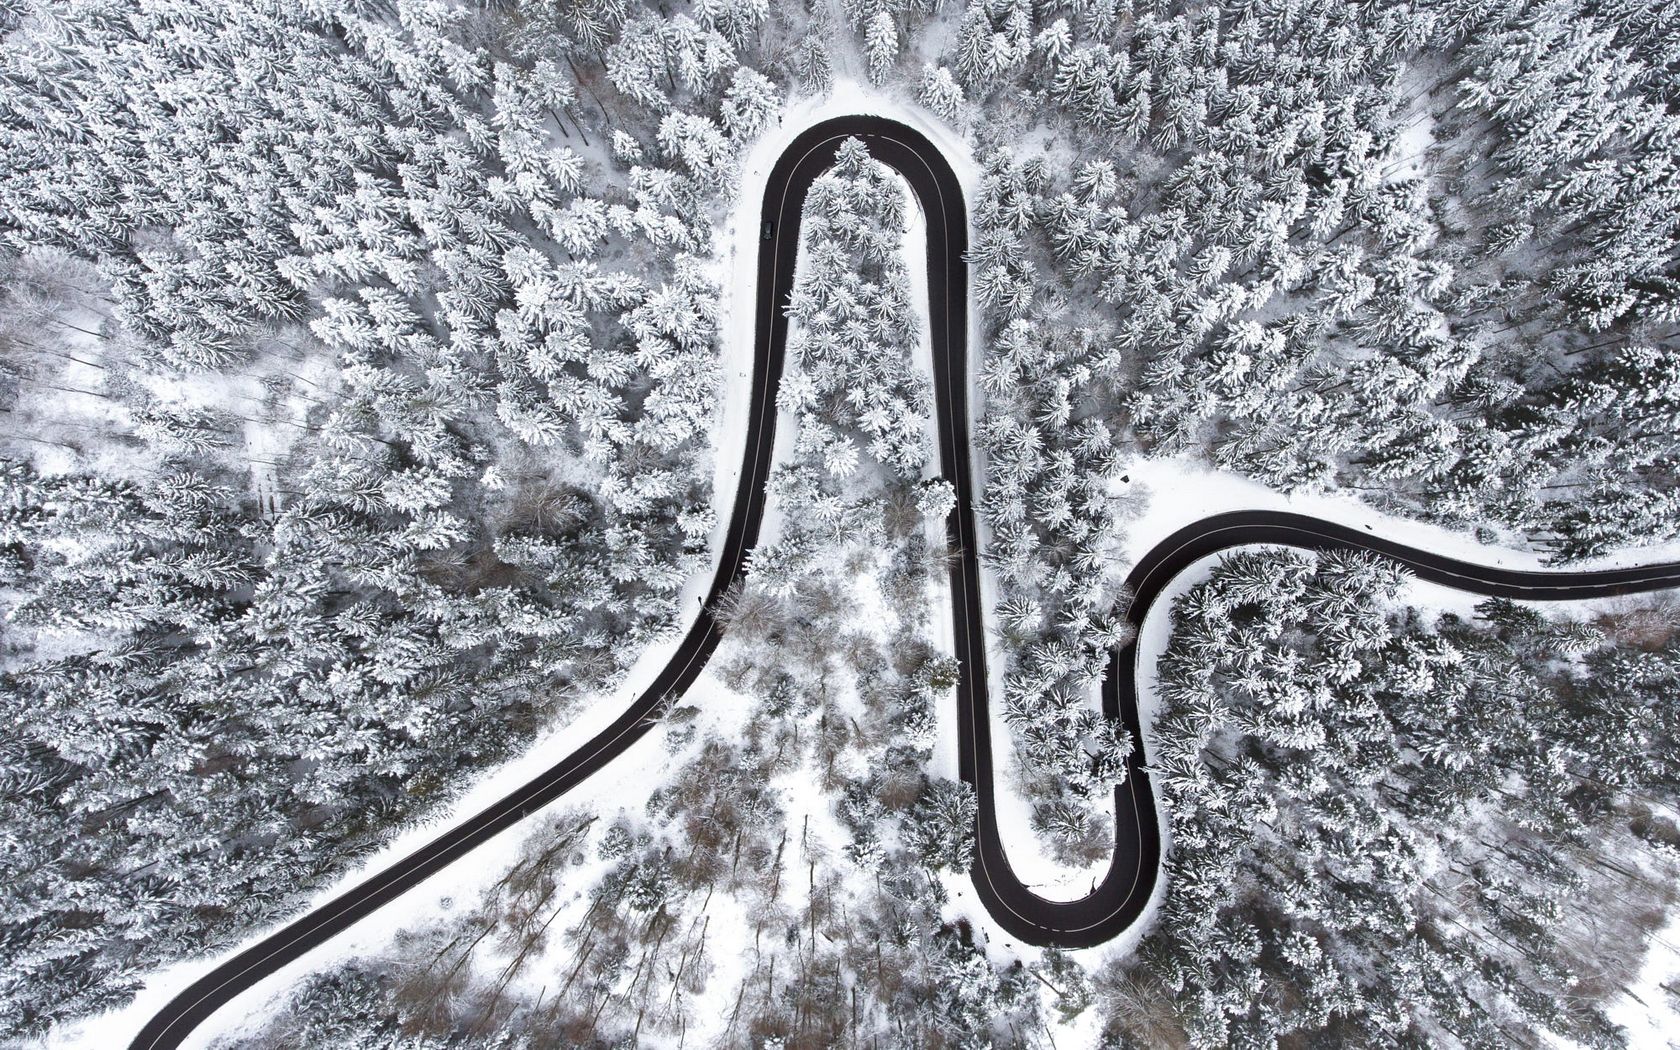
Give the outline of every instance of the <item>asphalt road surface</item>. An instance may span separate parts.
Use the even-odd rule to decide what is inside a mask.
[[[138,1050],[178,1047],[194,1027],[244,989],[340,932],[583,782],[644,735],[700,674],[722,637],[712,611],[728,587],[742,576],[759,531],[776,421],[775,394],[783,368],[787,320],[781,308],[792,288],[803,201],[811,182],[830,166],[841,143],[853,135],[906,179],[926,214],[929,305],[942,473],[955,486],[958,501],[947,522],[950,545],[960,554],[951,570],[962,779],[975,785],[979,804],[974,886],[991,915],[1010,934],[1030,944],[1087,948],[1123,932],[1143,912],[1158,878],[1160,837],[1137,716],[1134,645],[1115,652],[1102,692],[1105,711],[1122,718],[1139,744],[1130,760],[1128,780],[1115,791],[1115,849],[1109,870],[1091,894],[1074,902],[1046,902],[1021,883],[1007,864],[996,818],[968,414],[968,332],[967,211],[957,179],[936,148],[915,130],[884,118],[856,116],[825,121],[801,135],[780,158],[767,181],[761,231],[751,411],[743,465],[720,561],[698,618],[653,684],[607,729],[533,780],[425,846],[224,963],[183,991],[143,1028],[131,1045]],[[1404,563],[1421,578],[1478,593],[1533,599],[1585,598],[1680,586],[1680,564],[1601,572],[1519,572],[1474,566],[1302,516],[1275,512],[1241,512],[1205,519],[1180,530],[1145,556],[1129,579],[1134,597],[1127,619],[1139,626],[1170,578],[1203,556],[1250,543],[1377,551]]]

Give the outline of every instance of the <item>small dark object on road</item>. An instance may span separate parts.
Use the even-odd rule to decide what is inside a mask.
[[[763,240],[769,241],[774,239],[775,223],[771,220],[766,220],[763,225]]]

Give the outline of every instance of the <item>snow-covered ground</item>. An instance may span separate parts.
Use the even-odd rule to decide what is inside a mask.
[[[1680,1011],[1675,998],[1663,986],[1680,979],[1680,915],[1673,915],[1665,926],[1655,932],[1644,964],[1633,985],[1606,1010],[1610,1019],[1627,1030],[1628,1046],[1637,1050],[1672,1050],[1680,1045]]]
[[[472,908],[483,893],[519,859],[521,842],[543,814],[573,814],[598,816],[590,841],[580,849],[586,863],[566,870],[561,892],[568,898],[551,925],[556,930],[577,924],[591,904],[590,893],[611,863],[600,858],[593,845],[620,812],[639,813],[653,785],[666,782],[674,766],[663,745],[668,733],[662,727],[636,743],[603,771],[545,809],[402,897],[401,906],[390,906],[243,993],[194,1032],[186,1047],[207,1047],[217,1038],[254,1031],[280,1011],[300,981],[359,955],[377,955],[388,950],[399,932],[445,922],[456,910]],[[699,710],[693,722],[702,736],[709,732],[735,739],[743,732],[743,716],[752,706],[708,669],[679,703]],[[542,992],[543,979],[571,969],[568,959],[550,955],[529,957],[519,979],[533,1000]],[[740,979],[728,969],[740,965],[737,954],[724,949],[711,955],[716,968],[707,991],[717,996],[733,991]],[[714,899],[719,927],[725,929],[751,928],[750,920],[730,925],[728,909],[737,906],[727,894]],[[796,826],[802,812],[796,784],[782,785],[782,803],[788,810],[790,826]],[[493,973],[508,961],[486,943],[474,965]],[[723,1010],[694,1009],[696,1020],[718,1022],[727,1016],[727,1003]],[[550,938],[550,953],[566,944],[563,938]],[[689,1033],[703,1041],[710,1037],[698,1026]]]
[[[823,96],[795,100],[741,159],[739,192],[719,234],[727,249],[716,265],[727,291],[722,314],[720,370],[724,378],[714,449],[714,562],[688,580],[683,600],[697,602],[708,586],[740,472],[750,389],[759,212],[766,178],[780,152],[804,129],[830,116],[876,113],[915,127],[941,148],[971,201],[978,192],[980,173],[960,135],[924,111],[845,79]],[[1144,514],[1129,526],[1125,552],[1133,562],[1153,544],[1192,520],[1225,510],[1287,508],[1486,564],[1541,568],[1535,553],[1486,548],[1465,534],[1385,516],[1346,496],[1287,497],[1235,476],[1173,458],[1133,462],[1121,488],[1147,488],[1152,497]],[[197,1031],[190,1045],[204,1045],[218,1035],[260,1023],[301,976],[387,944],[399,928],[441,918],[514,860],[521,835],[502,835],[404,897],[402,908],[388,907],[244,994]],[[316,895],[304,910],[316,907],[522,784],[604,728],[661,669],[680,639],[680,631],[643,651],[614,690],[585,703],[568,723],[544,735],[522,757],[484,775],[433,823],[407,832],[335,885]],[[1048,896],[1077,897],[1088,889],[1088,871],[1069,871],[1040,855],[1026,818],[1030,807],[1012,789],[1013,756],[1007,726],[993,723],[1000,817],[1014,868],[1023,880]],[[129,1007],[56,1030],[45,1043],[54,1047],[117,1046],[184,987],[237,949],[216,958],[184,962],[158,971]],[[656,732],[553,808],[607,811],[621,799],[643,796],[667,769]],[[1166,641],[1169,600],[1206,574],[1201,565],[1176,579],[1143,629],[1140,698],[1146,728],[1157,711],[1152,672]],[[790,826],[811,813],[814,832],[833,849],[839,842],[826,799],[807,785],[785,784]],[[742,704],[710,673],[684,699],[700,708],[702,723],[724,733]],[[954,706],[949,699],[940,705],[934,771],[948,776],[955,769]],[[999,939],[964,878],[952,878],[953,908]],[[1665,999],[1655,986],[1680,961],[1671,948],[1648,964],[1641,996],[1653,1008]],[[1680,542],[1596,560],[1590,566],[1631,564],[1680,556]],[[984,349],[978,317],[970,304],[971,353],[977,362]],[[906,247],[920,253],[924,227],[918,214]],[[1146,926],[1153,909],[1126,939],[1099,950],[1106,954],[1121,950]],[[1661,1039],[1661,1023],[1647,1010],[1638,1012],[1653,1038]],[[949,611],[943,607],[933,618],[949,639]],[[1460,600],[1447,591],[1419,604],[1450,604]],[[1000,686],[1001,654],[993,652],[993,690]],[[971,411],[983,411],[977,383],[971,382]],[[989,580],[982,589],[989,608],[997,595]],[[716,989],[734,986],[721,972],[710,984]],[[579,894],[593,881],[582,871],[575,882]],[[921,282],[925,268],[914,255],[911,268]],[[1661,947],[1675,939],[1672,925],[1657,942]]]

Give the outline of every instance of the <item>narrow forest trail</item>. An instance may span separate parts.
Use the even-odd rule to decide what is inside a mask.
[[[875,158],[891,166],[907,181],[926,214],[929,314],[942,473],[955,487],[958,500],[947,521],[948,542],[961,555],[951,563],[955,655],[958,659],[959,766],[978,797],[977,849],[972,874],[979,898],[1002,928],[1026,943],[1074,948],[1102,944],[1125,930],[1143,913],[1156,883],[1161,840],[1138,719],[1135,642],[1115,652],[1103,687],[1104,710],[1123,719],[1139,744],[1129,760],[1127,781],[1115,790],[1115,850],[1107,875],[1089,896],[1070,902],[1046,901],[1022,884],[1009,867],[997,825],[991,745],[968,405],[968,216],[958,180],[935,146],[917,131],[883,117],[851,116],[824,121],[797,137],[768,176],[762,218],[774,235],[760,240],[754,365],[743,467],[719,563],[697,619],[655,681],[606,730],[531,781],[401,860],[228,960],[185,989],[144,1026],[131,1045],[138,1050],[177,1047],[196,1026],[242,991],[360,920],[587,780],[656,725],[669,697],[681,695],[697,679],[722,638],[713,611],[727,589],[744,575],[763,514],[788,324],[780,305],[792,290],[804,195],[849,136],[861,138]],[[1369,550],[1395,559],[1426,580],[1481,594],[1548,600],[1587,598],[1680,586],[1680,563],[1596,572],[1532,572],[1489,568],[1439,556],[1308,517],[1280,512],[1236,512],[1194,522],[1149,551],[1127,580],[1134,596],[1127,620],[1140,627],[1171,578],[1210,554],[1249,544],[1281,544],[1313,550]]]

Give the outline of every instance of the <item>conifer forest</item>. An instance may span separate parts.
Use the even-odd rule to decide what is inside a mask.
[[[1680,3],[1673,0],[0,0],[0,1045],[43,1050],[624,1050],[1246,1050],[1680,1046]]]

